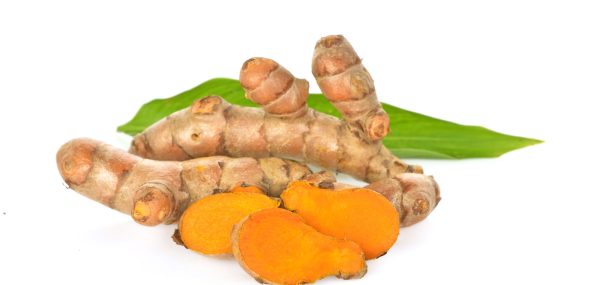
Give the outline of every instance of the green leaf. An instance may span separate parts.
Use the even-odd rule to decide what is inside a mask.
[[[484,157],[497,157],[507,152],[523,147],[537,144],[543,142],[539,140],[502,134],[479,126],[466,126],[438,119],[409,111],[384,103],[383,107],[390,116],[391,131],[383,141],[384,145],[396,155],[405,158],[439,158],[450,159]],[[223,78],[216,78],[205,82],[194,88],[169,98],[153,100],[143,105],[133,118],[128,122],[118,127],[118,131],[133,135],[141,132],[149,126],[170,114],[176,111],[190,106],[194,100],[210,95],[217,95],[222,97],[230,103],[245,106],[258,106],[244,97],[244,92],[238,80]],[[311,94],[308,99],[308,105],[318,111],[340,117],[340,113],[320,94]]]
[[[438,119],[402,109],[384,103],[383,107],[390,116],[391,131],[383,142],[394,154],[400,157],[425,158],[449,158],[447,159],[486,157],[497,157],[507,152],[524,147],[537,144],[543,142],[539,140],[503,134],[478,126],[466,126]]]

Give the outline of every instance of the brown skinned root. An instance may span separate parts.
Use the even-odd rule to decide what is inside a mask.
[[[182,162],[166,161],[155,161],[141,158],[96,140],[82,138],[73,140],[63,145],[57,153],[57,163],[59,171],[68,186],[79,193],[118,211],[131,215],[136,222],[148,226],[176,222],[189,203],[214,193],[225,192],[242,182],[268,189],[270,196],[278,196],[288,183],[301,178],[312,171],[305,166],[292,161],[275,158],[232,158],[220,156],[194,159]]]
[[[311,173],[309,169],[296,162],[274,158],[253,159],[249,158],[234,159],[226,157],[212,157],[195,159],[183,162],[170,162],[145,160],[95,140],[87,139],[77,139],[64,144],[57,154],[57,162],[60,173],[70,188],[92,199],[124,213],[131,214],[136,222],[146,225],[156,225],[162,223],[172,223],[178,219],[188,203],[215,193],[226,192],[256,192],[263,189],[268,189],[268,195],[276,197],[283,191],[289,182],[300,179],[305,179],[322,188],[357,188],[353,186],[335,183],[335,176],[330,172]],[[438,186],[431,176],[405,173],[375,182],[365,187],[382,194],[392,202],[400,214],[401,227],[409,226],[426,218],[436,206],[440,199]],[[247,187],[243,185],[260,185]]]
[[[249,214],[263,209],[272,208],[277,208],[280,202],[263,194],[249,193],[238,193],[222,193],[208,196],[197,201],[192,204],[185,210],[180,219],[178,228],[179,236],[185,247],[200,253],[210,255],[223,255],[232,253],[231,246],[231,233],[234,226]]]
[[[199,100],[190,108],[179,111],[158,122],[134,137],[130,152],[143,157],[160,160],[185,160],[194,157],[202,157],[218,155],[261,157],[273,156],[301,160],[332,170],[347,173],[358,179],[371,182],[395,176],[402,173],[411,172],[422,173],[422,169],[418,166],[407,165],[395,156],[379,142],[375,143],[367,142],[355,135],[345,122],[331,116],[308,109],[304,115],[293,120],[267,115],[261,109],[233,105],[218,96],[210,96]],[[215,104],[210,113],[194,113],[194,106],[209,104]]]
[[[134,137],[130,151],[143,157],[164,160],[177,160],[216,155],[263,157],[271,156],[295,159],[314,164],[330,170],[349,174],[360,180],[371,182],[394,177],[402,173],[423,173],[422,167],[409,165],[393,155],[380,141],[389,131],[389,119],[377,99],[372,79],[349,43],[342,36],[331,36],[323,39],[317,44],[313,61],[313,72],[324,94],[343,115],[343,120],[316,111],[307,107],[308,83],[304,80],[296,78],[282,66],[272,60],[264,58],[253,58],[245,62],[240,73],[240,81],[246,92],[246,97],[262,106],[261,109],[231,105],[220,97],[212,96],[196,101],[190,108],[177,112],[158,122]]]
[[[435,208],[441,199],[439,188],[433,177],[419,174],[409,173],[404,173],[395,177],[374,182],[364,187],[375,191],[381,194],[389,200],[400,214],[401,227],[406,227],[424,220]],[[343,185],[343,188],[350,188],[346,185]]]
[[[283,209],[275,208],[264,210],[251,214],[234,228],[232,235],[234,256],[245,270],[258,281],[262,283],[292,285],[298,284],[311,283],[327,276],[334,275],[345,279],[362,277],[367,269],[363,253],[357,243],[328,236],[323,234],[306,224],[300,216]]]
[[[391,202],[382,195],[372,190],[363,188],[347,189],[332,191],[316,187],[306,182],[298,181],[292,183],[281,195],[285,208],[298,214],[304,219],[306,223],[322,233],[331,236],[356,242],[364,251],[366,259],[376,258],[386,253],[396,241],[400,228],[399,214]]]
[[[362,64],[361,60],[348,41],[341,35],[323,37],[316,45],[313,57],[312,72],[323,94],[340,112],[351,128],[356,129],[366,140],[377,141],[382,139],[389,133],[389,117],[382,107],[377,98],[373,81],[369,73]]]

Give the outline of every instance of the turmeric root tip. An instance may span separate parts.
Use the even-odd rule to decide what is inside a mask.
[[[325,97],[338,109],[346,121],[363,133],[366,139],[374,142],[383,139],[389,132],[389,118],[387,114],[382,108],[377,98],[373,79],[361,62],[360,58],[348,41],[342,35],[331,35],[321,39],[316,43],[313,59],[312,72]]]
[[[285,208],[295,212],[304,218],[306,223],[323,233],[335,237],[351,240],[360,245],[367,259],[372,259],[381,256],[387,252],[395,242],[399,233],[400,225],[399,214],[392,203],[382,195],[370,189],[346,189],[334,191],[319,188],[303,181],[293,182],[281,195]]]
[[[135,200],[131,215],[132,217],[137,223],[148,226],[154,226],[163,223],[171,215],[173,208],[172,196],[168,194],[158,186],[147,186],[148,188],[140,191],[139,198]]]
[[[306,102],[308,94],[308,81],[296,78],[286,69],[271,59],[256,57],[248,60],[244,63],[240,72],[240,83],[245,90],[246,97],[252,101],[263,106],[264,110],[269,113],[284,116],[293,116],[306,111]]]
[[[275,284],[298,284],[311,283],[327,276],[334,275],[345,279],[362,277],[367,269],[363,254],[359,246],[353,242],[324,235],[305,223],[300,216],[284,209],[275,208],[258,211],[250,215],[236,226],[232,234],[234,256],[246,271],[260,282]]]
[[[374,141],[380,140],[384,138],[389,132],[390,128],[390,124],[388,115],[384,112],[379,112],[375,114],[368,117],[365,128],[366,128],[367,134],[370,139]]]
[[[438,185],[433,177],[415,173],[403,173],[392,178],[384,179],[372,183],[366,187],[375,191],[386,197],[395,207],[400,214],[401,227],[406,227],[424,220],[434,209],[440,200],[440,191]]]
[[[279,201],[271,198],[263,194],[249,193],[222,193],[206,197],[199,200],[194,203],[186,209],[181,218],[179,224],[179,233],[181,240],[186,248],[190,249],[203,254],[212,255],[231,254],[231,232],[235,224],[251,213],[268,208],[274,208],[279,206]]]
[[[84,184],[87,179],[88,175],[93,168],[94,156],[99,144],[98,142],[88,139],[80,139],[67,142],[58,150],[56,157],[58,169],[65,181],[70,186]]]

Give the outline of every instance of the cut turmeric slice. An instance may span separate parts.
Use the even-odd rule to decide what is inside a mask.
[[[399,214],[391,202],[382,195],[372,190],[363,188],[338,190],[322,189],[304,181],[291,182],[281,196],[285,208],[295,212],[304,218],[307,224],[313,227],[320,232],[335,237],[351,240],[360,245],[367,259],[372,259],[384,255],[397,239],[400,227]]]
[[[222,193],[205,197],[197,201],[187,208],[181,217],[179,224],[179,236],[185,247],[200,253],[210,255],[214,255],[231,254],[231,232],[235,224],[251,213],[260,210],[268,208],[275,208],[279,206],[279,201],[262,194],[250,193]]]
[[[233,254],[244,269],[259,282],[274,284],[298,284],[311,283],[327,276],[334,275],[343,279],[360,278],[365,274],[367,269],[362,250],[356,243],[324,235],[305,223],[301,216],[280,208],[273,208],[259,211],[251,214],[236,226],[232,234],[233,248]]]
[[[248,193],[267,194],[262,189],[254,185],[250,185],[243,182],[239,183],[233,187],[232,188],[230,192],[235,193]]]

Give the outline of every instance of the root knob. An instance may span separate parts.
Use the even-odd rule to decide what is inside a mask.
[[[146,190],[142,190],[142,195],[138,198],[134,204],[131,214],[132,217],[137,223],[148,226],[154,226],[163,223],[170,215],[173,209],[172,204],[172,197],[160,189],[151,187]]]
[[[222,102],[222,98],[212,95],[214,96],[208,96],[194,102],[191,108],[191,112],[194,114],[210,114],[216,111],[218,107]]]
[[[372,141],[377,141],[383,139],[389,132],[390,128],[389,123],[389,119],[388,115],[384,112],[379,113],[375,114],[370,117],[367,122],[367,133],[369,137]]]
[[[414,203],[412,209],[414,215],[417,216],[422,214],[429,213],[429,204],[427,200],[421,199],[416,199]]]
[[[58,152],[56,156],[58,168],[61,175],[68,185],[74,184],[77,185],[85,183],[88,176],[93,167],[93,156],[98,146],[97,143],[89,139],[75,139],[63,145]]]
[[[133,138],[129,151],[130,153],[143,157],[147,157],[149,152],[148,151],[145,140],[143,135],[137,135]]]
[[[270,59],[266,58],[255,57],[248,60],[243,64],[240,74],[240,83],[244,88],[252,90],[258,87],[265,80],[266,80],[270,73],[279,67],[278,63]]]

